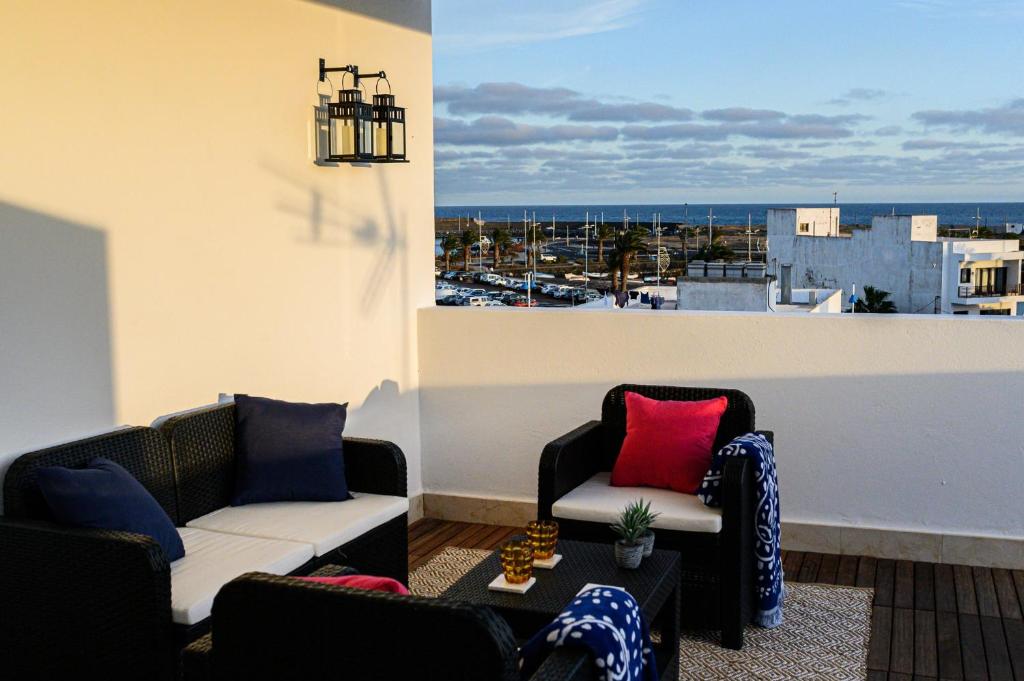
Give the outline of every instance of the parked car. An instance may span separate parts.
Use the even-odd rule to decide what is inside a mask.
[[[518,307],[534,307],[539,305],[539,302],[535,299],[529,299],[525,296],[520,295],[513,303],[513,306]]]
[[[558,286],[557,284],[548,282],[541,285],[540,288],[540,292],[547,295],[551,295],[557,290]]]
[[[496,307],[498,306],[503,307],[507,305],[501,301],[495,300],[491,300],[481,306],[488,307]]]
[[[540,262],[557,262],[557,256],[552,254],[540,254]]]

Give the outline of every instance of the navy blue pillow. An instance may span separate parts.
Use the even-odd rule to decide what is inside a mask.
[[[236,478],[232,506],[277,501],[343,501],[351,498],[348,492],[343,454],[343,433],[348,405],[292,403],[265,398],[235,395]]]
[[[151,536],[162,548],[169,562],[185,556],[184,545],[174,524],[165,511],[145,487],[121,466],[105,458],[99,457],[89,461],[85,468],[75,469],[55,466],[38,468],[35,472],[35,478],[40,491],[57,522],[77,526],[131,532]]]

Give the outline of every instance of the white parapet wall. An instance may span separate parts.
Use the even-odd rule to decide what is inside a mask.
[[[917,559],[1024,565],[1024,423],[1014,415],[1014,403],[997,397],[1024,394],[1024,366],[1015,354],[997,350],[1024,342],[1024,323],[1009,319],[898,315],[823,315],[640,311],[628,315],[616,310],[477,310],[435,308],[420,310],[420,399],[425,488],[433,498],[456,497],[464,508],[475,497],[515,501],[520,516],[536,498],[538,458],[545,443],[600,414],[601,399],[610,387],[625,382],[738,388],[750,394],[757,408],[757,426],[775,431],[783,513],[789,546]],[[485,521],[503,519],[493,505],[472,516]]]

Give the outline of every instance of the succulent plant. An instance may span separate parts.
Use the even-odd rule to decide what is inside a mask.
[[[609,527],[620,536],[624,544],[633,545],[640,543],[641,538],[648,530],[653,522],[660,514],[650,511],[650,502],[645,503],[641,498],[625,506],[617,522]]]

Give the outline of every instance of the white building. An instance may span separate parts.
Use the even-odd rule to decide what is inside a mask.
[[[1021,260],[1024,254],[1015,240],[992,239],[988,240],[937,237],[937,216],[886,215],[874,217],[870,229],[854,229],[851,235],[838,233],[839,208],[769,209],[767,220],[769,262],[777,266],[792,264],[793,286],[820,288],[843,288],[847,298],[853,286],[871,286],[890,292],[890,298],[900,313],[998,314],[1015,315],[1024,299],[1021,295]]]

